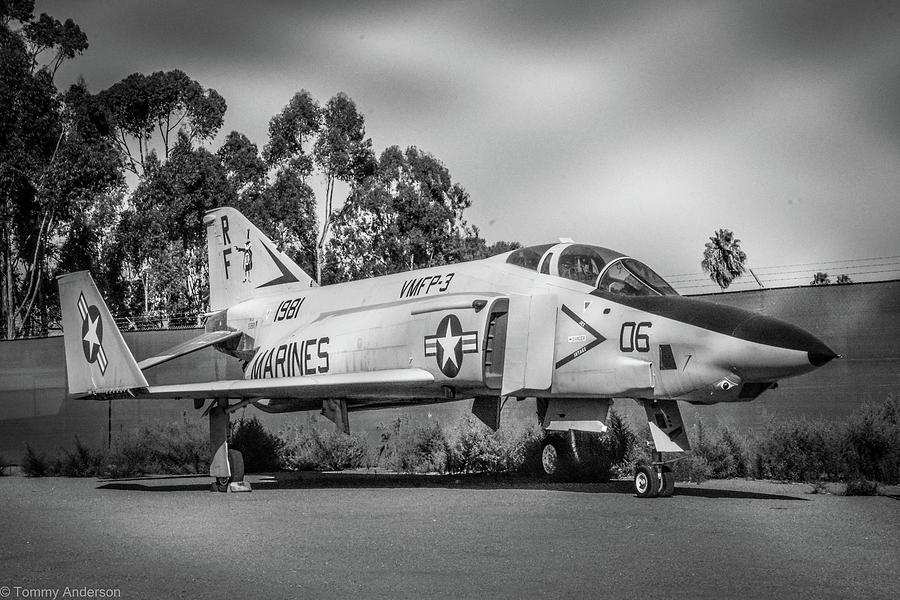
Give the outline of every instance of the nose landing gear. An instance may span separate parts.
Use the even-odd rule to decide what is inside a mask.
[[[636,496],[640,498],[670,497],[674,494],[675,482],[674,474],[669,466],[662,461],[660,453],[655,452],[655,461],[650,465],[639,466],[634,476],[634,487]]]

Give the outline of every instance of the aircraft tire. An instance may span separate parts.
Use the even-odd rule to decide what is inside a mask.
[[[229,461],[232,475],[231,476],[230,481],[240,482],[244,480],[245,471],[243,458],[241,452],[233,449],[229,449]]]
[[[561,437],[547,435],[542,443],[541,458],[542,471],[546,477],[554,479],[560,479],[565,477],[569,473],[571,460],[570,452],[566,443]]]
[[[640,498],[651,498],[659,496],[659,476],[654,468],[646,465],[638,467],[634,477],[634,484],[636,496]]]
[[[663,466],[661,476],[661,486],[659,492],[659,497],[670,497],[674,495],[675,487],[675,477],[670,467],[666,466]]]

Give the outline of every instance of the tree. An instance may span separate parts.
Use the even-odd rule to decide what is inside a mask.
[[[815,286],[823,285],[827,285],[831,284],[831,280],[827,273],[823,272],[817,272],[814,276],[813,280],[809,284]]]
[[[178,69],[167,72],[158,71],[148,76],[136,72],[102,92],[100,96],[110,114],[114,129],[113,138],[126,158],[124,167],[138,175],[143,175],[152,150],[151,142],[154,134],[158,133],[163,146],[163,158],[168,160],[174,137],[183,134],[191,142],[202,142],[215,136],[222,124],[227,106],[225,100],[213,89],[206,90],[197,82]],[[136,151],[131,150],[130,139],[136,144]]]
[[[319,106],[307,90],[302,90],[294,95],[288,105],[269,121],[269,141],[264,150],[263,157],[270,166],[274,167],[278,166],[283,167],[290,165],[304,180],[312,172],[313,162],[308,152],[312,138],[319,133],[322,123],[322,114]]]
[[[726,229],[718,229],[705,245],[701,267],[723,291],[731,284],[734,279],[742,275],[746,270],[745,264],[747,257],[740,247],[740,240],[735,238],[733,233]]]
[[[846,274],[842,274],[837,277],[835,283],[840,285],[853,283],[851,278]]]
[[[33,2],[5,2],[0,7],[0,97],[4,108],[0,117],[0,216],[4,225],[0,237],[0,271],[2,275],[2,312],[8,338],[47,329],[44,295],[60,244],[74,243],[73,237],[84,233],[77,221],[89,215],[96,203],[122,184],[117,155],[104,136],[109,127],[104,115],[81,81],[61,95],[54,85],[54,75],[62,63],[87,49],[87,38],[71,20],[61,23],[43,13],[36,22],[32,16]],[[33,321],[37,310],[43,316],[40,324]],[[39,58],[49,57],[49,62],[42,65]]]
[[[364,117],[357,112],[356,103],[341,91],[329,100],[323,112],[323,128],[315,143],[314,154],[315,162],[321,167],[326,180],[326,194],[323,226],[317,244],[317,282],[322,283],[322,270],[325,246],[332,223],[333,199],[336,181],[362,181],[374,172],[375,160],[371,147],[371,139],[365,137]]]
[[[219,158],[203,148],[194,149],[187,133],[180,132],[168,161],[162,164],[153,154],[145,164],[146,172],[131,197],[132,207],[124,211],[116,235],[117,250],[113,252],[124,262],[125,268],[122,274],[126,279],[143,282],[143,309],[166,314],[172,313],[203,312],[208,294],[207,263],[203,217],[207,211],[218,206],[235,204],[236,193]],[[133,311],[142,305],[134,295],[123,299],[124,305]],[[137,292],[136,286],[131,288],[133,294]]]
[[[269,234],[281,250],[285,252],[307,272],[318,274],[316,201],[314,192],[306,182],[315,167],[312,153],[315,138],[322,130],[322,110],[306,89],[295,94],[281,112],[269,121],[269,140],[263,151],[263,158],[271,168],[276,170],[273,181],[261,198],[265,213],[260,222],[261,229]]]
[[[435,157],[414,147],[403,152],[395,145],[384,150],[378,161],[373,175],[356,184],[343,208],[334,216],[334,233],[328,247],[326,279],[331,282],[342,281],[485,257],[490,251],[476,229],[463,220],[463,213],[472,203],[462,186],[453,182],[448,169]]]

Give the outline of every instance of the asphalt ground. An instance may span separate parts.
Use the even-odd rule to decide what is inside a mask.
[[[603,484],[553,484],[525,479],[334,474],[289,482],[249,476],[255,490],[247,495],[210,493],[206,477],[124,480],[0,477],[0,597],[249,598],[888,598],[900,598],[900,501],[895,497],[846,497],[811,493],[811,486],[735,480],[679,485],[673,499],[635,499],[628,481]]]

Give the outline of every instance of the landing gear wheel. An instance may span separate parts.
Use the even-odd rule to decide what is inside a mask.
[[[541,462],[543,471],[546,476],[552,478],[559,478],[565,474],[568,470],[570,461],[568,452],[564,441],[557,437],[548,437],[542,442]]]
[[[637,469],[634,478],[634,486],[637,497],[642,498],[650,498],[659,496],[659,477],[655,469],[649,466],[642,466]]]
[[[223,493],[228,492],[230,482],[242,482],[244,479],[244,464],[242,455],[238,450],[228,449],[229,465],[232,475],[229,477],[216,477],[212,485],[212,491],[221,492]]]
[[[675,486],[675,478],[671,468],[663,465],[661,475],[661,486],[659,492],[659,497],[670,497],[674,494]]]
[[[541,461],[544,474],[549,477],[553,477],[558,473],[560,465],[560,459],[558,451],[552,440],[545,440],[542,446]]]
[[[230,480],[234,482],[243,482],[245,471],[243,457],[241,452],[230,448],[228,452],[229,456],[229,461],[231,472],[231,476]]]

